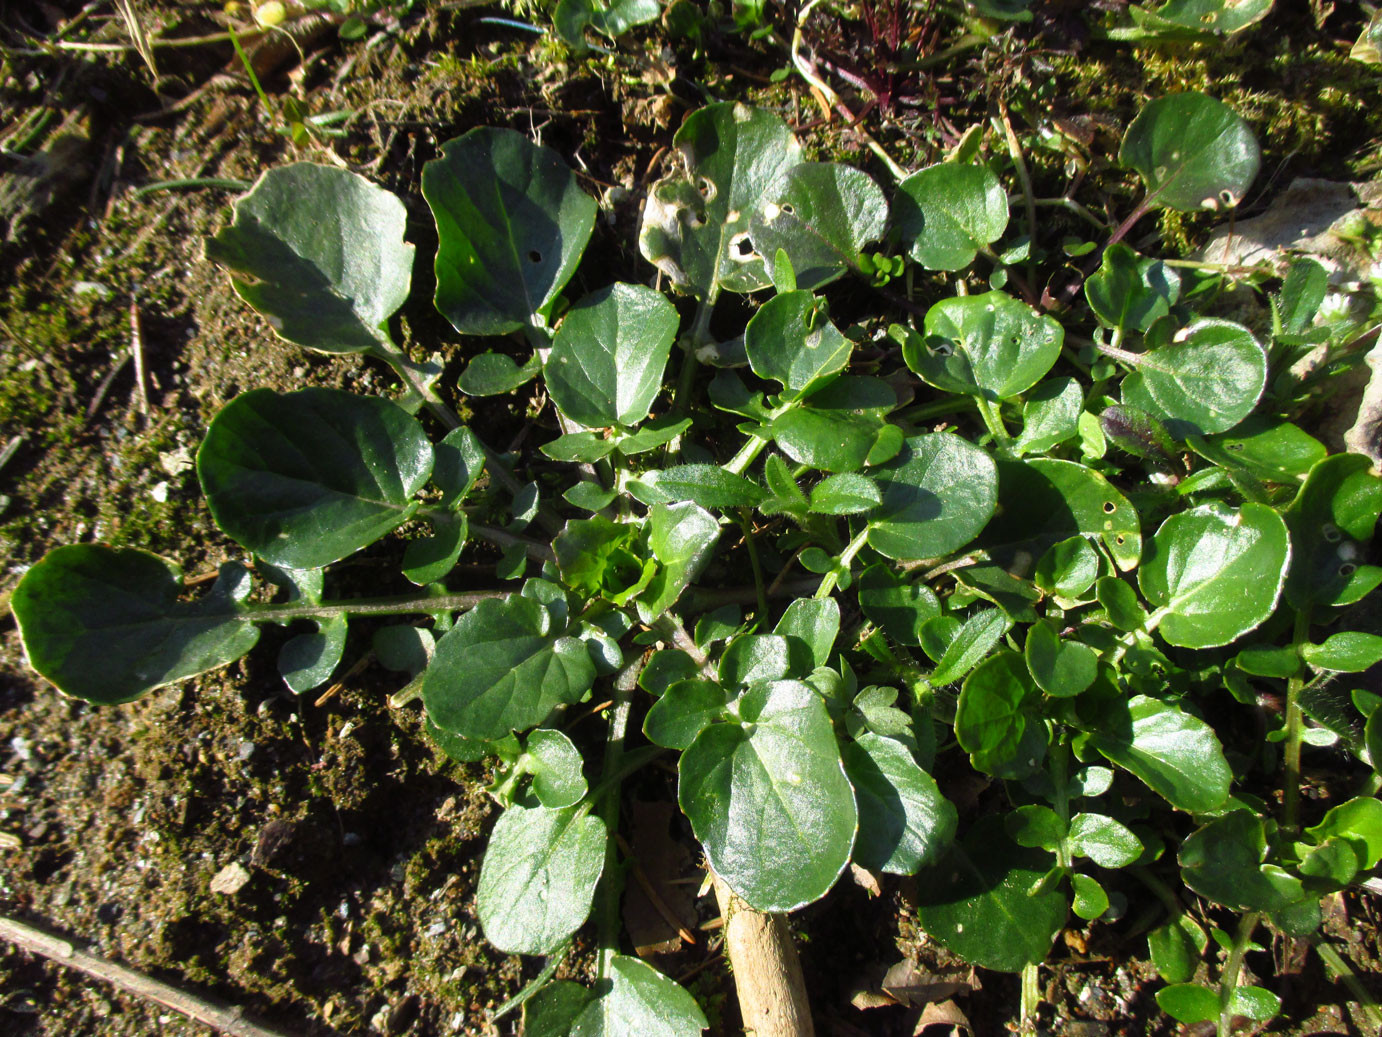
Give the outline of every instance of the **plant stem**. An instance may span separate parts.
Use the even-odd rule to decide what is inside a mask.
[[[191,189],[212,188],[242,192],[251,189],[252,183],[237,179],[213,177],[193,177],[160,181],[145,186],[131,193],[130,197],[136,200],[161,191]]]
[[[1013,128],[1007,106],[1000,96],[996,102],[1008,150],[1016,172],[1025,202],[1029,242],[1027,265],[1027,281],[1034,283],[1036,272],[1036,255],[1035,246],[1037,234],[1037,220],[1033,189],[1029,171],[1022,153],[1021,145]]]
[[[617,841],[614,836],[618,829],[621,801],[621,783],[618,778],[623,760],[625,740],[633,693],[642,663],[641,658],[637,658],[616,675],[614,683],[614,701],[610,711],[602,774],[603,794],[600,801],[599,815],[605,827],[607,838],[605,864],[599,891],[600,900],[597,918],[599,947],[597,971],[598,980],[604,980],[610,975],[613,958],[619,951],[620,915],[620,898],[622,887]]]
[[[855,557],[865,544],[870,527],[866,523],[864,528],[851,540],[839,557],[837,566],[830,572],[824,575],[814,596],[819,599],[829,597],[835,588],[840,570],[848,570]]]
[[[1364,1025],[1358,1028],[1363,1032],[1382,1032],[1382,1009],[1361,982],[1349,964],[1327,940],[1318,937],[1308,938],[1327,969],[1343,982],[1358,1002]]]
[[[1023,967],[1021,975],[1020,1000],[1020,1033],[1031,1034],[1036,1033],[1036,1020],[1039,1007],[1042,999],[1039,978],[1039,964],[1030,963]]]
[[[468,610],[485,600],[508,597],[513,592],[502,589],[494,589],[436,595],[409,595],[387,598],[356,599],[322,605],[302,604],[271,604],[243,606],[241,610],[245,618],[254,622],[286,623],[299,619],[333,618],[338,616],[420,614]]]
[[[1011,442],[1011,437],[992,403],[981,395],[973,397],[981,417],[989,431],[999,444],[1005,445]]]
[[[1224,1037],[1231,1035],[1231,1025],[1233,1013],[1230,1006],[1233,992],[1237,986],[1244,958],[1253,933],[1261,918],[1260,912],[1249,912],[1242,917],[1234,937],[1233,946],[1223,971],[1220,976],[1220,1013],[1217,1032]]]
[[[502,547],[518,544],[523,545],[529,558],[542,562],[554,561],[554,555],[547,545],[520,535],[482,525],[470,524],[467,529],[476,536]]]
[[[276,116],[276,110],[264,91],[253,66],[242,46],[239,37],[234,28],[229,27],[227,34],[255,92],[264,108],[272,116]]]
[[[550,981],[570,951],[571,943],[569,938],[553,951],[547,958],[543,968],[524,988],[494,1011],[489,1017],[491,1025],[520,1007]]]
[[[1284,787],[1283,792],[1283,830],[1292,837],[1298,831],[1301,772],[1300,764],[1303,733],[1303,717],[1299,704],[1299,696],[1305,682],[1299,670],[1287,683],[1285,744],[1283,750]],[[1298,652],[1303,644],[1308,643],[1310,618],[1308,609],[1296,612],[1293,633],[1293,648]]]
[[[768,444],[769,440],[754,436],[750,436],[738,453],[722,467],[727,471],[737,475],[742,475]]]
[[[745,547],[749,556],[757,597],[758,617],[759,621],[765,621],[768,614],[768,601],[763,572],[755,541],[750,509],[743,509],[738,512],[738,521],[743,534]]]

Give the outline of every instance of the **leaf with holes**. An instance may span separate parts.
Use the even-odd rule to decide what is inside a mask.
[[[437,224],[438,248],[435,263],[437,309],[463,334],[502,335],[540,321],[573,272],[594,226],[597,203],[580,189],[572,172],[553,150],[534,144],[515,130],[479,127],[444,145],[441,156],[425,164],[421,189]]]
[[[1127,130],[1119,154],[1119,162],[1139,172],[1148,190],[1144,205],[1166,207],[1184,212],[1236,207],[1257,175],[1261,157],[1258,143],[1247,123],[1225,104],[1200,92],[1187,92],[1153,100],[1142,109]]]
[[[749,237],[750,221],[779,175],[799,162],[800,149],[786,124],[773,113],[730,102],[712,104],[691,114],[676,133],[673,141],[685,164],[685,173],[678,172],[654,184],[645,203],[639,237],[640,252],[666,275],[674,287],[703,299],[713,299],[721,289],[748,293],[772,283],[761,256],[755,251]]]
[[[391,342],[386,322],[406,302],[410,289],[414,247],[403,240],[408,216],[400,199],[358,175],[339,168],[302,162],[273,169],[261,176],[252,190],[234,203],[234,222],[207,242],[207,258],[229,269],[236,294],[268,319],[275,332],[284,339],[315,350],[331,353],[366,351]]]
[[[911,174],[899,183],[896,204],[895,226],[911,258],[930,270],[961,271],[975,260],[977,252],[1002,237],[1008,223],[1009,211],[1006,194],[994,173],[985,166],[946,162],[928,167]]]
[[[827,383],[847,365],[855,344],[843,336],[826,315],[823,301],[807,291],[793,291],[778,295],[766,302],[749,321],[744,334],[747,357],[755,375],[782,383],[788,398],[804,398]]]
[[[799,290],[812,290],[834,280],[850,269],[857,269],[863,246],[882,237],[887,227],[888,205],[882,191],[866,173],[843,164],[807,162],[787,168],[766,190],[749,223],[749,234],[756,251],[765,261],[769,276],[773,276],[775,257],[780,248],[788,258]]]
[[[1064,334],[1061,326],[1051,317],[1040,314],[1003,292],[993,291],[979,295],[957,297],[940,301],[928,310],[921,333],[893,324],[889,336],[900,342],[906,365],[934,388],[995,401],[1010,398],[1032,387],[1048,372],[1060,354]]]

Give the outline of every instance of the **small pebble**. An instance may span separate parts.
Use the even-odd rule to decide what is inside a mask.
[[[210,885],[211,892],[226,895],[234,895],[248,882],[251,876],[247,869],[238,862],[234,862],[221,869],[212,879]]]

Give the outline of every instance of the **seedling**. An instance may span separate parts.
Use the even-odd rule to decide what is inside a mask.
[[[878,363],[859,363],[858,346],[880,328],[837,326],[826,289],[849,277],[865,292],[883,268],[964,272],[1011,249],[1000,164],[973,159],[917,171],[889,199],[861,170],[808,161],[776,114],[719,103],[692,114],[675,136],[681,167],[650,190],[638,244],[684,302],[623,282],[567,299],[597,212],[559,156],[510,131],[481,128],[445,145],[422,179],[438,230],[435,304],[460,334],[519,339],[474,356],[458,380],[462,392],[501,395],[540,378],[563,431],[526,456],[504,455],[449,411],[441,364],[408,361],[387,328],[409,293],[413,259],[400,200],[347,171],[301,163],[266,172],[208,250],[281,337],[319,351],[368,353],[393,365],[406,389],[398,402],[329,390],[249,391],[226,406],[209,427],[196,466],[214,521],[254,562],[228,562],[212,592],[186,601],[175,566],[142,551],[81,544],[55,549],[21,580],[12,601],[30,664],[68,695],[118,704],[243,657],[265,623],[312,622],[280,652],[283,679],[298,693],[330,680],[356,614],[418,616],[376,636],[382,654],[412,673],[434,737],[457,760],[494,760],[500,814],[485,854],[475,906],[487,938],[503,952],[556,957],[593,914],[598,923],[597,985],[541,981],[523,994],[527,1033],[694,1034],[707,1024],[691,995],[619,945],[619,785],[655,757],[677,762],[677,800],[714,871],[750,911],[787,913],[827,895],[849,866],[917,877],[919,924],[956,954],[990,969],[1032,973],[1068,920],[1115,916],[1130,874],[1152,887],[1169,912],[1148,939],[1165,1011],[1185,1022],[1270,1018],[1280,1003],[1269,990],[1237,985],[1243,958],[1262,924],[1298,937],[1318,929],[1320,896],[1345,887],[1382,858],[1382,804],[1375,798],[1382,732],[1377,699],[1337,678],[1382,661],[1382,637],[1349,630],[1346,609],[1382,583],[1366,549],[1382,506],[1382,485],[1363,456],[1334,455],[1291,421],[1298,398],[1285,370],[1301,349],[1347,343],[1357,329],[1315,326],[1323,273],[1302,259],[1274,301],[1269,332],[1200,314],[1177,271],[1110,238],[1077,306],[1053,316],[998,290],[934,298],[920,321],[894,318]],[[1130,126],[1121,156],[1148,187],[1138,207],[1234,205],[1256,175],[1256,144],[1241,118],[1208,96],[1185,94],[1152,102]],[[324,601],[323,569],[420,520],[431,532],[407,541],[400,569],[419,591],[397,599]],[[1316,817],[1299,801],[1303,747],[1329,743],[1369,769],[1357,792]],[[610,700],[603,759],[587,759],[562,727],[581,703]],[[498,589],[464,589],[453,568],[473,540],[499,545]],[[756,312],[733,341],[712,335],[711,313],[724,293],[756,293]],[[968,769],[991,784],[964,825],[934,777]],[[1264,754],[1245,715],[1265,687],[1285,699]],[[739,550],[752,586],[711,586],[711,558]],[[1227,953],[1218,988],[1191,982],[1213,936]],[[1213,928],[1194,898],[1241,917],[1233,936]]]

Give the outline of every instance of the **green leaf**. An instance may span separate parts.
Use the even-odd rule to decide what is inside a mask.
[[[605,9],[595,9],[590,23],[594,29],[612,39],[617,37],[637,26],[651,23],[657,20],[661,14],[661,7],[657,0],[612,0]]]
[[[643,727],[644,734],[655,744],[678,750],[687,748],[704,729],[714,722],[723,718],[725,713],[726,697],[719,685],[711,681],[691,679],[672,684],[647,712]]]
[[[1033,573],[1033,579],[1037,586],[1049,593],[1069,599],[1077,599],[1086,594],[1094,584],[1099,572],[1099,557],[1086,536],[1075,536],[1055,543],[1040,556]]]
[[[1075,914],[1082,919],[1091,920],[1102,916],[1109,908],[1108,895],[1098,881],[1088,875],[1078,873],[1071,875],[1071,880],[1073,892],[1072,909]]]
[[[891,463],[873,473],[883,492],[883,501],[869,522],[868,544],[885,556],[896,560],[933,558],[948,554],[973,540],[995,514],[998,483],[996,466],[987,453],[951,433],[930,433],[907,439],[903,450]]]
[[[1119,162],[1138,171],[1149,191],[1144,204],[1151,203],[1184,212],[1233,207],[1239,203],[1258,172],[1260,151],[1249,125],[1228,106],[1200,92],[1185,92],[1150,101],[1129,126],[1120,149]]]
[[[842,473],[829,476],[811,490],[810,511],[816,514],[839,515],[861,514],[869,511],[882,503],[882,493],[874,481],[862,475],[851,473]]]
[[[1110,623],[1117,629],[1125,631],[1145,630],[1149,618],[1147,613],[1142,607],[1136,592],[1130,584],[1117,577],[1110,576],[1099,579],[1096,584],[1096,599],[1105,610]]]
[[[660,649],[652,653],[639,675],[638,686],[655,697],[665,694],[674,683],[698,677],[701,670],[688,654],[678,649]]]
[[[846,778],[829,716],[822,698],[808,685],[795,681],[776,681],[755,685],[736,702],[739,724],[714,724],[704,730],[680,756],[679,802],[716,873],[751,906],[762,912],[787,912],[819,898],[834,884],[849,859],[858,820],[853,791]]]
[[[1039,715],[1040,693],[1031,680],[1021,656],[1011,650],[1003,650],[979,665],[965,680],[956,709],[955,730],[957,741],[967,751],[976,770],[1002,778],[1022,778],[1034,772],[1045,757],[1049,735]]]
[[[1067,826],[1056,812],[1049,807],[1037,803],[1018,807],[1004,816],[1004,827],[1008,836],[1019,846],[1043,849],[1054,853],[1067,838]]]
[[[752,248],[748,233],[751,220],[779,175],[799,162],[800,149],[786,124],[775,114],[736,103],[722,101],[691,113],[672,140],[684,160],[685,174],[680,171],[654,184],[645,203],[639,237],[640,252],[666,275],[674,287],[703,299],[713,298],[720,288],[743,293],[768,286],[770,282],[762,257]]]
[[[506,809],[493,829],[484,855],[476,895],[476,910],[487,940],[503,953],[546,954],[585,923],[605,860],[606,831],[600,819],[573,807],[558,809],[514,807]]]
[[[618,450],[626,456],[634,456],[652,450],[669,442],[684,433],[692,424],[692,419],[688,418],[677,419],[670,415],[664,415],[645,422],[637,431],[630,433],[620,433],[615,440]]]
[[[588,428],[637,424],[645,419],[662,385],[662,378],[679,322],[676,311],[662,294],[644,286],[616,283],[587,296],[566,315],[557,331],[543,374],[554,403],[568,418]]]
[[[717,675],[722,687],[733,692],[759,681],[774,680],[809,671],[813,667],[810,646],[799,639],[794,643],[786,637],[777,635],[745,634],[736,638],[728,644],[718,663]]]
[[[1078,435],[1077,423],[1083,406],[1084,394],[1077,380],[1072,377],[1062,377],[1041,381],[1028,393],[1023,406],[1023,429],[1014,447],[1018,453],[1042,453]]]
[[[1112,762],[1131,772],[1175,807],[1191,813],[1204,813],[1217,809],[1227,800],[1233,775],[1214,730],[1202,721],[1169,704],[1144,696],[1135,696],[1129,702],[1126,716],[1118,725],[1094,732],[1090,745]]]
[[[1236,512],[1212,503],[1169,517],[1150,541],[1147,556],[1137,573],[1141,593],[1154,608],[1160,634],[1174,646],[1194,648],[1214,647],[1229,644],[1264,621],[1275,609],[1285,578],[1290,548],[1285,522],[1267,506],[1249,502]]]
[[[807,291],[794,291],[777,295],[763,304],[749,321],[744,333],[744,345],[751,368],[759,377],[779,382],[787,392],[787,398],[801,398],[822,387],[847,365],[854,344],[838,331],[825,312],[824,302]]]
[[[1248,985],[1235,987],[1230,993],[1229,1010],[1235,1016],[1244,1016],[1249,1019],[1260,1022],[1269,1021],[1279,1013],[1281,1008],[1281,1001],[1278,996],[1262,987]]]
[[[1155,10],[1131,9],[1134,19],[1141,27],[1154,32],[1168,32],[1173,35],[1200,36],[1211,34],[1225,35],[1238,32],[1263,19],[1272,8],[1272,0],[1168,0]]]
[[[1113,869],[1125,867],[1138,859],[1144,850],[1143,844],[1129,828],[1113,818],[1094,813],[1078,813],[1071,819],[1069,835],[1073,853],[1078,856],[1088,857],[1100,866]]]
[[[732,473],[719,466],[710,464],[685,464],[645,473],[637,483],[635,496],[646,504],[691,501],[703,508],[728,509],[755,506],[766,496],[761,486],[746,477]]]
[[[512,357],[505,354],[488,351],[471,358],[458,380],[458,387],[463,394],[480,397],[506,395],[535,378],[542,370],[539,358],[535,354],[520,366]]]
[[[571,520],[553,542],[553,552],[565,585],[587,598],[602,597],[618,606],[624,605],[648,588],[656,572],[656,565],[640,542],[641,528],[636,524],[616,522],[598,515],[588,519]]]
[[[100,704],[114,704],[133,700],[156,688],[229,664],[249,652],[260,633],[240,603],[250,587],[225,569],[213,592],[195,603],[179,601],[183,591],[181,572],[175,565],[145,551],[85,544],[57,547],[27,571],[13,591],[10,602],[28,664],[65,694]]]
[[[1339,454],[1316,462],[1284,516],[1291,535],[1292,559],[1285,590],[1287,602],[1298,611],[1312,607],[1352,604],[1382,583],[1382,567],[1363,563],[1382,505],[1382,480],[1371,473],[1371,459],[1359,454]]]
[[[888,333],[896,340],[900,340],[905,363],[927,383],[944,391],[981,397],[990,401],[1004,400],[1030,389],[1048,372],[1060,354],[1064,329],[1053,318],[1040,314],[1000,290],[987,293],[941,300],[928,310],[921,333],[894,324]]]
[[[943,797],[932,777],[919,767],[903,743],[871,732],[864,732],[841,749],[846,773],[854,788],[859,815],[859,828],[852,859],[864,868],[896,874],[911,875],[921,866],[936,861],[953,840],[958,816],[955,807]]]
[[[407,219],[405,207],[395,195],[344,169],[302,162],[271,169],[234,205],[234,222],[207,242],[207,258],[229,269],[235,293],[266,318],[280,338],[327,353],[366,351],[390,342],[386,321],[407,301],[415,248],[403,240]]]
[[[554,151],[534,144],[515,130],[479,127],[443,145],[441,156],[424,165],[421,189],[437,224],[438,250],[435,262],[437,309],[463,334],[503,335],[539,321],[573,273],[593,228],[597,204],[579,188],[574,175]]]
[[[1162,979],[1169,983],[1185,983],[1193,977],[1198,963],[1207,946],[1208,939],[1202,928],[1186,915],[1181,914],[1148,933],[1149,956]]]
[[[566,434],[540,447],[543,454],[557,461],[590,463],[606,457],[617,449],[617,442],[596,431],[583,431]]]
[[[776,635],[789,638],[796,638],[808,646],[813,663],[813,668],[826,666],[840,629],[840,610],[838,602],[833,598],[803,598],[792,601],[773,630]]]
[[[859,605],[867,618],[881,628],[888,637],[900,644],[910,646],[920,646],[920,627],[928,620],[940,615],[940,605],[935,593],[921,582],[906,582],[890,565],[876,564],[864,570],[857,583]]]
[[[1382,709],[1377,709],[1366,720],[1363,739],[1369,761],[1376,772],[1382,773]]]
[[[1091,308],[1102,323],[1110,327],[1142,333],[1147,331],[1155,321],[1167,315],[1180,295],[1180,277],[1162,261],[1143,258],[1125,244],[1116,243],[1105,249],[1100,267],[1085,283],[1085,294]]]
[[[640,619],[645,624],[650,623],[674,604],[684,590],[700,573],[709,560],[721,530],[715,518],[696,504],[683,503],[674,505],[656,504],[650,510],[648,520],[648,545],[660,567],[647,588],[639,597],[636,604]]]
[[[1079,641],[1062,639],[1056,626],[1048,620],[1041,620],[1030,627],[1024,647],[1024,658],[1032,678],[1043,691],[1055,697],[1072,697],[1086,690],[1093,682],[1097,674],[1098,658],[1094,650]]]
[[[484,446],[470,429],[463,426],[447,434],[434,448],[435,459],[430,483],[443,494],[437,506],[454,509],[460,505],[478,480],[486,462]]]
[[[1191,889],[1219,905],[1245,910],[1275,911],[1288,907],[1305,896],[1300,880],[1273,866],[1262,863],[1267,853],[1267,842],[1262,819],[1245,810],[1235,810],[1198,829],[1182,843],[1178,856],[1184,880]]]
[[[884,424],[884,417],[896,404],[896,395],[888,384],[877,378],[845,375],[835,378],[831,384],[813,393],[808,405],[793,407],[773,418],[766,431],[788,457],[795,461],[830,472],[854,471],[866,464],[875,464],[887,459],[876,456],[879,445],[891,427]]]
[[[1067,916],[1064,896],[1056,889],[1031,892],[1047,870],[1050,858],[1044,851],[1019,847],[1004,834],[1002,818],[990,815],[980,819],[946,857],[918,875],[918,916],[923,930],[968,962],[999,971],[1019,972],[1027,965],[1044,961]]]
[[[1192,437],[1188,445],[1207,459],[1228,469],[1242,471],[1265,482],[1290,484],[1301,480],[1316,463],[1324,459],[1329,453],[1323,444],[1294,425],[1283,422],[1271,422],[1259,415],[1250,415],[1231,431],[1206,438]]]
[[[833,163],[804,162],[786,169],[770,185],[753,213],[749,228],[750,239],[759,255],[766,258],[770,276],[775,270],[774,258],[780,248],[787,255],[799,289],[812,290],[838,278],[848,270],[859,268],[858,258],[865,245],[882,238],[886,229],[889,208],[882,191],[867,174],[850,166]]]
[[[911,258],[930,270],[960,271],[974,262],[977,252],[1000,238],[1007,227],[1009,216],[1007,197],[997,177],[985,166],[945,162],[922,169],[905,178],[897,185],[895,225]]]
[[[1148,461],[1163,472],[1176,473],[1183,471],[1176,446],[1166,427],[1159,419],[1136,407],[1114,405],[1106,408],[1099,416],[1100,427],[1108,443],[1136,457]]]
[[[429,716],[439,727],[472,739],[493,740],[540,723],[559,704],[577,702],[593,684],[596,675],[586,647],[580,640],[552,632],[550,613],[538,602],[526,597],[485,600],[465,615],[438,641],[434,660],[424,675],[423,700]]]
[[[1177,334],[1171,342],[1143,354],[1136,370],[1125,378],[1121,389],[1124,403],[1140,409],[1161,420],[1176,439],[1227,431],[1237,425],[1256,407],[1266,383],[1268,358],[1248,328],[1227,320],[1199,319]]]
[[[1274,310],[1282,333],[1289,336],[1302,334],[1309,328],[1326,296],[1329,280],[1328,273],[1322,264],[1307,256],[1301,256],[1292,262],[1279,294],[1274,298]]]
[[[759,504],[759,510],[765,515],[787,514],[799,519],[803,518],[809,509],[809,502],[793,476],[787,464],[779,454],[770,454],[764,464],[764,479],[772,496]]]
[[[1300,667],[1301,656],[1294,645],[1282,646],[1249,646],[1240,651],[1235,659],[1238,668],[1249,674],[1286,679],[1296,675]]]
[[[318,628],[316,632],[297,635],[283,645],[278,656],[278,669],[289,689],[298,695],[324,684],[339,664],[344,650],[348,624],[344,615],[314,621]]]
[[[449,514],[439,512],[427,515],[434,532],[432,536],[409,541],[404,553],[402,572],[409,581],[421,586],[443,580],[454,568],[468,536],[468,520],[464,513]]]
[[[947,644],[929,680],[934,685],[938,686],[958,680],[976,666],[993,648],[1012,625],[1012,621],[999,609],[986,609],[976,612],[967,618]],[[924,646],[926,631],[922,630],[922,641]],[[935,617],[940,620],[952,617]]]
[[[1187,1025],[1219,1021],[1220,1005],[1218,992],[1194,983],[1180,983],[1157,990],[1155,997],[1157,1004],[1165,1013],[1178,1021]]]
[[[1382,801],[1372,797],[1356,797],[1329,809],[1319,824],[1306,831],[1317,843],[1332,838],[1344,839],[1354,849],[1362,869],[1374,868],[1382,857]]]
[[[639,959],[616,954],[610,958],[609,976],[596,992],[566,980],[543,986],[524,1007],[524,1032],[527,1037],[628,1037],[694,1037],[709,1025],[695,1001],[686,990]]]
[[[583,773],[583,762],[580,752],[566,735],[557,730],[538,728],[529,733],[525,743],[526,769],[532,776],[534,792],[543,807],[558,809],[573,806],[585,796],[588,786]]]
[[[1318,669],[1341,672],[1361,672],[1382,661],[1382,636],[1354,631],[1345,631],[1330,636],[1321,645],[1307,644],[1300,650],[1306,662]]]
[[[1022,461],[1005,461],[998,464],[998,513],[985,531],[979,545],[986,547],[990,556],[1008,565],[1020,556],[1039,557],[1050,547],[1075,535],[1099,536],[1120,569],[1132,569],[1141,557],[1142,543],[1139,517],[1129,500],[1101,474],[1075,462],[1041,458]]]
[[[212,422],[197,456],[197,471],[214,520],[223,531],[255,555],[281,566],[299,569],[318,569],[370,544],[409,519],[419,506],[412,498],[427,482],[433,466],[433,449],[417,421],[398,405],[378,397],[361,397],[334,389],[313,388],[285,394],[263,389],[244,393],[227,404]]]

